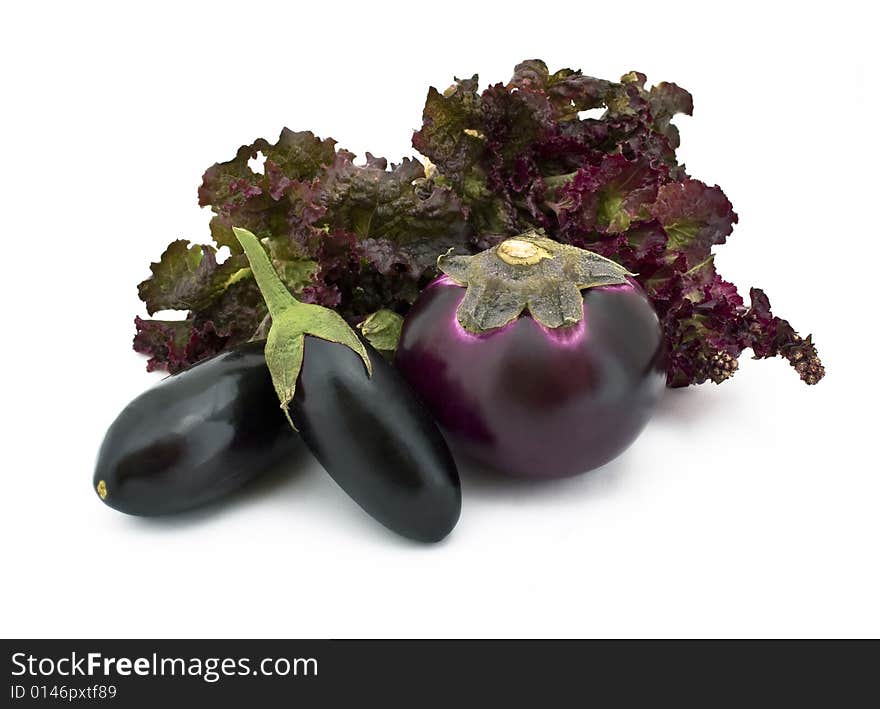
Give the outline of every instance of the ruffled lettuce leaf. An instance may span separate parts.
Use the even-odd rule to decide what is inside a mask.
[[[738,220],[730,202],[718,186],[710,187],[697,180],[685,179],[679,182],[672,182],[661,185],[649,210],[651,216],[658,220],[668,237],[668,248],[677,253],[683,253],[688,259],[689,265],[693,266],[705,259],[713,246],[723,244],[733,230],[733,226]]]
[[[209,167],[199,190],[199,204],[212,210],[211,246],[173,241],[139,289],[149,313],[171,309],[183,311],[181,321],[137,320],[135,348],[151,356],[147,367],[174,370],[266,331],[266,313],[232,232],[232,226],[247,228],[262,240],[287,287],[302,300],[335,308],[354,325],[379,310],[404,315],[422,287],[436,274],[436,258],[450,250],[477,252],[504,238],[539,226],[554,240],[594,251],[625,266],[645,288],[661,319],[669,355],[667,380],[670,387],[727,380],[736,370],[738,357],[749,348],[757,358],[784,356],[807,384],[815,383],[825,374],[810,336],[801,337],[788,322],[773,315],[765,292],[752,287],[747,301],[715,270],[713,251],[730,237],[738,217],[721,189],[689,176],[675,156],[681,139],[674,117],[693,114],[692,94],[671,82],[648,85],[646,75],[631,70],[617,82],[590,77],[569,68],[553,72],[539,59],[518,64],[510,81],[480,89],[477,75],[456,81],[443,92],[430,87],[413,145],[427,160],[405,159],[397,166],[367,153],[364,165],[330,139],[284,129],[275,144],[262,139],[240,148],[232,159]],[[228,246],[233,255],[218,265],[217,248]],[[266,158],[261,171],[251,167],[258,157]]]
[[[681,139],[673,117],[694,112],[691,93],[668,81],[647,88],[645,74],[630,71],[617,82],[596,79],[568,69],[551,73],[543,62],[531,59],[518,65],[510,82],[479,91],[477,76],[458,81],[444,92],[429,91],[421,129],[414,134],[413,145],[436,164],[440,180],[453,186],[462,197],[477,232],[512,235],[537,224],[554,239],[594,251],[617,261],[636,274],[660,315],[669,353],[667,384],[674,386],[723,381],[735,373],[737,358],[749,347],[757,358],[784,356],[808,385],[817,382],[824,373],[811,338],[801,338],[788,322],[773,315],[763,290],[751,289],[749,305],[715,270],[712,249],[726,242],[738,218],[722,190],[690,177],[674,155]],[[581,114],[590,109],[601,109],[601,116]]]
[[[383,307],[403,314],[436,272],[436,261],[442,247],[472,248],[466,207],[453,188],[432,181],[420,160],[406,158],[397,166],[368,153],[365,164],[356,165],[353,153],[335,148],[335,141],[284,129],[275,144],[262,139],[239,149],[233,159],[208,168],[198,192],[199,203],[213,212],[210,228],[213,245],[192,244],[184,240],[174,241],[151,269],[152,276],[139,285],[139,294],[151,315],[161,310],[184,310],[184,318],[175,321],[137,319],[135,349],[150,356],[148,368],[176,371],[203,358],[237,345],[265,331],[266,309],[231,227],[242,227],[254,233],[267,247],[273,266],[290,291],[302,300],[335,308],[353,324]],[[233,253],[222,263],[217,263],[217,250],[224,245]],[[261,155],[264,159],[261,171],[255,163]]]
[[[139,295],[151,315],[160,310],[201,310],[237,280],[246,275],[247,262],[240,257],[229,258],[221,265],[217,264],[215,248],[207,245],[191,244],[184,240],[176,240],[170,244],[158,262],[151,264],[152,277],[139,285]]]

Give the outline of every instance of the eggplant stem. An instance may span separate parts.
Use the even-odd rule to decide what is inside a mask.
[[[302,304],[292,295],[281,280],[271,263],[268,256],[256,236],[249,231],[233,226],[233,231],[241,245],[250,263],[252,272],[265,301],[273,320],[285,310]]]

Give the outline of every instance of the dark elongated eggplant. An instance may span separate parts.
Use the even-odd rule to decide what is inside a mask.
[[[438,541],[449,533],[459,518],[461,506],[460,482],[452,456],[433,419],[392,365],[370,345],[366,344],[373,375],[368,378],[362,359],[348,347],[307,335],[298,385],[291,406],[291,417],[306,444],[336,482],[368,513],[387,527],[407,537],[426,542]]]
[[[132,401],[111,425],[100,449],[94,475],[94,489],[106,504],[122,512],[135,515],[158,515],[178,512],[205,504],[231,492],[260,475],[295,463],[297,450],[303,448],[302,441],[290,427],[280,409],[263,353],[264,342],[254,342],[212,358],[167,378]]]
[[[317,305],[299,302],[288,292],[256,237],[244,229],[233,229],[249,261],[272,318],[265,349],[266,360],[283,410],[301,433],[303,440],[338,484],[368,513],[392,530],[419,541],[437,542],[450,532],[459,518],[461,502],[460,482],[454,460],[434,420],[392,365],[370,346],[364,343],[336,312]]]

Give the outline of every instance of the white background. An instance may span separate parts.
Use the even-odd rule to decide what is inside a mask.
[[[811,636],[879,634],[877,407],[880,370],[875,296],[878,253],[876,50],[861,3],[790,4],[550,3],[411,2],[392,7],[373,3],[257,3],[231,3],[61,3],[6,3],[0,24],[2,163],[2,448],[0,632],[6,636]],[[465,477],[461,523],[445,543],[426,548],[395,538],[361,512],[314,463],[290,478],[267,481],[225,505],[171,519],[131,519],[102,506],[90,486],[95,455],[105,429],[124,404],[158,379],[130,348],[135,313],[144,314],[134,288],[171,239],[206,240],[209,215],[195,204],[202,171],[260,135],[274,140],[283,125],[335,137],[345,148],[397,158],[408,154],[428,87],[479,71],[482,84],[507,80],[519,59],[537,57],[608,79],[638,68],[653,82],[675,81],[695,94],[695,116],[677,118],[682,134],[681,158],[695,177],[724,188],[741,220],[718,258],[719,270],[746,291],[753,283],[766,289],[777,312],[817,338],[829,375],[816,388],[805,387],[785,362],[742,360],[741,371],[727,384],[669,393],[648,429],[626,454],[597,472],[540,486]]]

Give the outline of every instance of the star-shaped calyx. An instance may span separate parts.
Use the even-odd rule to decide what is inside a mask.
[[[575,324],[583,318],[583,297],[580,291],[593,287],[626,283],[630,273],[616,262],[589,251],[553,241],[537,231],[529,231],[472,256],[453,255],[451,251],[438,259],[438,268],[457,283],[468,288],[457,312],[459,323],[468,331],[480,333],[502,326],[514,320],[527,310],[533,319],[550,328],[558,328]]]
[[[368,377],[372,375],[372,368],[366,348],[356,334],[339,314],[325,307],[300,302],[289,292],[280,279],[256,236],[245,229],[233,228],[234,233],[241,244],[250,264],[253,275],[267,305],[272,322],[266,339],[265,354],[267,365],[282,408],[291,425],[296,428],[288,412],[289,405],[295,394],[297,380],[302,366],[305,336],[310,335],[348,347],[363,359]]]

